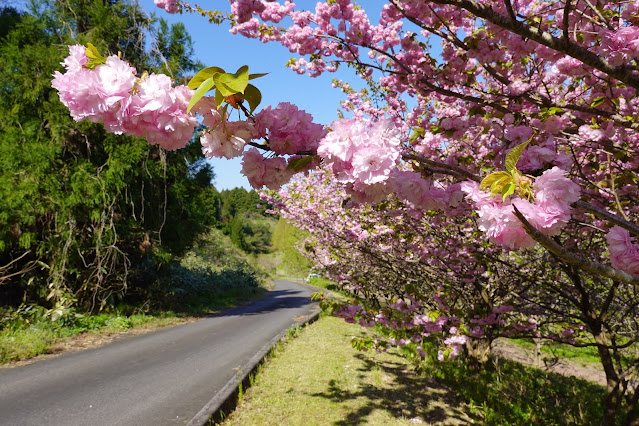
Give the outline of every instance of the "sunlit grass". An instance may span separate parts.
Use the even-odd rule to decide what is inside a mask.
[[[408,425],[421,420],[438,424],[467,424],[471,422],[466,405],[459,402],[451,392],[437,382],[425,380],[417,375],[411,365],[402,357],[394,353],[375,354],[356,351],[350,345],[351,336],[360,334],[363,330],[340,319],[325,317],[303,331],[267,362],[254,380],[255,386],[245,391],[245,397],[238,408],[225,423],[231,425],[325,425],[329,424]]]
[[[461,362],[442,363],[435,361],[426,361],[418,369],[395,351],[380,354],[356,351],[350,344],[351,336],[374,335],[371,331],[332,317],[324,317],[299,333],[297,338],[288,342],[269,359],[252,380],[255,386],[243,391],[244,396],[237,409],[225,420],[224,425],[336,425],[359,424],[375,425],[430,424],[480,424],[503,425],[560,424],[599,424],[601,417],[601,403],[604,392],[602,387],[586,381],[546,372],[505,360],[492,361],[481,369],[469,369]]]
[[[93,315],[79,316],[72,319],[68,318],[62,321],[51,321],[45,318],[27,323],[23,318],[4,322],[4,326],[0,331],[0,364],[29,359],[38,355],[50,353],[70,338],[83,334],[99,335],[106,333],[119,333],[131,329],[138,329],[143,328],[152,329],[194,320],[187,316],[168,312],[156,314],[139,314],[127,316],[116,312]]]
[[[562,359],[577,363],[586,366],[593,366],[596,368],[601,368],[601,364],[598,352],[595,346],[581,347],[577,347],[566,344],[548,340],[544,340],[541,345],[542,357],[549,360]],[[622,351],[626,365],[637,358],[637,350],[636,345]],[[516,344],[529,350],[534,350],[535,346],[531,341],[519,339],[508,339],[508,342]]]

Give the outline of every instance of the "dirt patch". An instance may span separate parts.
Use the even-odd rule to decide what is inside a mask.
[[[145,324],[139,327],[117,331],[91,331],[82,333],[77,335],[59,339],[48,349],[49,353],[36,356],[26,360],[11,362],[6,364],[0,365],[0,368],[13,368],[31,364],[59,356],[64,353],[97,348],[106,345],[128,338],[149,333],[161,328],[170,327],[186,324],[198,321],[203,318],[185,318],[170,324]]]
[[[593,382],[606,387],[606,378],[602,368],[594,364],[586,366],[570,362],[564,359],[553,360],[553,362],[544,362],[542,354],[539,363],[536,361],[534,351],[528,350],[502,339],[497,339],[493,344],[493,351],[497,356],[518,362],[522,364],[538,368],[560,374],[568,377],[572,376]]]

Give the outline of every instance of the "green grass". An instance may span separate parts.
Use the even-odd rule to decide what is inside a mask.
[[[324,425],[331,424],[406,425],[414,423],[414,418],[423,419],[440,424],[462,424],[470,421],[465,405],[459,402],[451,393],[438,383],[430,383],[417,376],[409,363],[397,354],[389,353],[375,354],[356,351],[350,345],[351,336],[360,334],[363,329],[332,317],[323,317],[319,321],[299,332],[297,338],[290,341],[265,364],[254,379],[255,385],[244,392],[244,399],[224,424],[233,425]]]
[[[127,316],[116,312],[88,316],[74,316],[58,321],[51,321],[45,318],[35,319],[29,319],[22,317],[7,318],[2,322],[3,327],[0,331],[0,364],[24,360],[38,355],[50,353],[55,345],[64,341],[64,339],[84,333],[100,334],[105,333],[115,333],[134,328],[156,328],[182,322],[189,318],[169,312],[152,315],[139,314]]]
[[[554,359],[559,358],[587,366],[595,364],[599,369],[601,364],[598,352],[595,347],[575,347],[567,344],[546,340],[544,340],[541,347],[541,352],[547,356],[542,355],[543,358]],[[535,346],[533,343],[527,340],[517,339],[509,339],[508,341],[524,348],[534,350]]]
[[[322,277],[314,277],[309,280],[308,284],[326,289],[330,291],[333,291],[340,292],[340,288],[332,281],[326,278]]]
[[[596,384],[580,379],[564,376],[525,366],[516,362],[503,359],[494,359],[479,369],[469,369],[461,359],[445,363],[429,362],[420,367],[422,374],[435,378],[449,386],[470,405],[472,414],[480,423],[488,425],[528,425],[535,424],[580,425],[599,424],[601,419],[602,401],[605,395],[604,388]]]
[[[601,400],[605,392],[600,386],[581,380],[544,372],[507,361],[494,362],[477,371],[466,368],[462,362],[426,362],[418,369],[393,349],[386,353],[360,352],[352,348],[350,342],[352,336],[374,336],[373,332],[332,317],[322,317],[319,321],[296,333],[297,337],[284,345],[262,366],[253,381],[255,386],[243,390],[244,397],[223,425],[335,425],[359,424],[376,425],[396,425],[420,423],[441,425],[452,424],[524,425],[597,424],[600,420]]]
[[[56,332],[50,328],[34,326],[26,329],[16,330],[4,330],[0,331],[0,364],[27,359],[47,352],[50,347],[55,343],[58,337]]]

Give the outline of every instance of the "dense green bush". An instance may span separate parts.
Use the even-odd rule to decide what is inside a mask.
[[[0,300],[6,305],[42,304],[55,316],[72,306],[82,311],[93,311],[120,304],[126,291],[143,282],[128,279],[137,270],[148,270],[148,261],[169,263],[187,250],[206,226],[215,223],[219,205],[218,193],[212,185],[213,171],[203,158],[199,144],[195,141],[179,152],[167,152],[141,139],[106,133],[100,124],[73,121],[50,84],[54,71],[62,69],[60,63],[68,53],[67,45],[91,42],[104,52],[119,53],[141,71],[163,71],[178,79],[201,66],[192,59],[192,42],[183,25],[172,25],[152,20],[132,1],[72,0],[64,3],[38,0],[27,13],[8,8],[0,9]]]

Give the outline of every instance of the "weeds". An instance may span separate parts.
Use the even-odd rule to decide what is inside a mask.
[[[579,379],[531,368],[509,360],[495,359],[487,363],[479,370],[469,369],[461,359],[443,363],[431,359],[420,366],[420,373],[425,376],[436,378],[454,389],[456,393],[471,403],[471,413],[484,424],[507,425],[552,424],[598,424],[601,419],[601,405],[606,392],[601,386]]]
[[[231,245],[227,237],[215,230],[201,239],[197,246],[187,253],[181,262],[171,262],[170,258],[158,269],[159,262],[149,261],[130,273],[129,279],[132,289],[117,306],[107,305],[104,311],[96,314],[80,314],[71,307],[66,307],[54,316],[50,315],[51,309],[34,305],[24,305],[17,308],[0,307],[0,364],[27,359],[37,355],[49,353],[55,344],[62,339],[84,333],[118,332],[139,327],[154,327],[177,323],[196,316],[227,308],[257,297],[265,292],[265,275],[249,263],[249,258]]]

